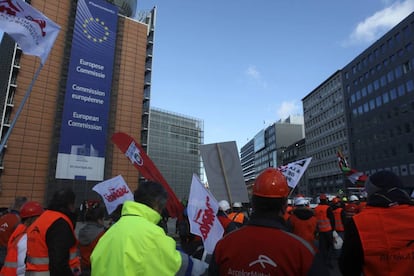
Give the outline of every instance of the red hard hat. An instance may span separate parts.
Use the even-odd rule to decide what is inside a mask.
[[[27,218],[35,216],[40,216],[43,212],[44,211],[42,206],[37,202],[33,201],[28,201],[30,202],[27,202],[21,207],[20,212],[20,217],[23,218]]]
[[[337,197],[336,197],[332,199],[332,203],[335,204],[339,203],[340,201],[341,200]]]
[[[326,194],[322,193],[321,195],[320,193],[319,199],[322,200],[326,200],[327,198]]]
[[[253,194],[258,196],[272,198],[280,198],[287,197],[289,193],[289,189],[286,178],[280,171],[274,168],[267,168],[257,177],[255,182],[253,186]]]

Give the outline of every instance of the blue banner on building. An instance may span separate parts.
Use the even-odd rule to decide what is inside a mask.
[[[69,67],[62,121],[60,142],[56,170],[56,179],[80,179],[100,181],[104,179],[104,170],[110,97],[116,40],[118,13],[117,7],[101,0],[78,0]]]

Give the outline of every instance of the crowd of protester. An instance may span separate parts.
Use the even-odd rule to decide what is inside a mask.
[[[319,204],[311,207],[308,198],[300,194],[288,199],[292,193],[283,174],[276,169],[268,168],[259,175],[253,185],[250,203],[219,201],[218,219],[224,230],[223,237],[218,241],[212,254],[205,256],[202,238],[191,233],[186,210],[176,225],[177,236],[168,233],[165,209],[168,195],[160,183],[152,182],[141,183],[135,192],[133,201],[125,201],[108,218],[104,204],[98,200],[83,201],[80,209],[75,209],[75,195],[72,189],[57,190],[45,208],[39,203],[22,196],[16,197],[15,202],[0,216],[0,275],[170,275],[331,275],[335,267],[340,275],[409,275],[414,269],[414,240],[412,236],[414,229],[414,204],[398,176],[388,171],[381,171],[370,176],[365,184],[366,198],[354,194],[330,197],[323,193],[318,196]],[[82,225],[75,232],[75,225],[80,221]]]

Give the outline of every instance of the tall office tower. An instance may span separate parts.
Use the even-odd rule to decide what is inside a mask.
[[[58,0],[52,1],[32,0],[31,5],[62,27],[47,60],[34,83],[30,96],[12,130],[2,157],[0,183],[0,202],[6,206],[18,195],[24,195],[31,199],[46,203],[56,189],[67,186],[72,187],[77,195],[77,203],[85,199],[98,196],[91,189],[95,184],[121,174],[133,191],[138,185],[138,172],[121,152],[112,143],[110,138],[114,132],[125,132],[132,136],[145,147],[149,112],[154,25],[156,14],[155,8],[150,11],[135,14],[137,1],[128,1],[80,0],[76,1]],[[6,88],[1,87],[3,115],[1,122],[1,131],[2,139],[6,135],[14,116],[40,65],[40,60],[36,57],[22,54],[21,49],[13,45]]]
[[[348,138],[347,127],[344,104],[342,77],[341,71],[337,71],[310,93],[302,99],[304,113],[306,144],[306,153],[312,160],[307,170],[306,174],[308,182],[308,189],[311,194],[315,194],[321,192],[336,192],[345,187],[343,172],[338,167],[337,154],[338,148],[348,155]]]
[[[364,172],[369,175],[381,170],[391,170],[400,176],[408,189],[414,188],[414,13],[413,12],[359,55],[343,68],[346,109],[349,122],[350,156],[349,161],[354,168]]]
[[[204,136],[204,128],[203,121],[201,120],[159,109],[151,107],[150,112],[148,143],[148,154],[176,194],[179,199],[188,199],[193,173],[202,178],[201,165],[200,145],[203,144]]]

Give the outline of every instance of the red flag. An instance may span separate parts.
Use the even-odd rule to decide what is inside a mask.
[[[168,212],[171,217],[176,217],[181,220],[184,209],[183,206],[169,185],[153,162],[142,148],[132,137],[125,133],[119,132],[114,134],[111,139],[118,147],[127,157],[144,178],[148,180],[160,183],[165,188],[169,195],[166,207]]]
[[[368,177],[367,175],[357,170],[350,168],[347,161],[341,151],[342,150],[338,150],[337,153],[338,163],[339,167],[341,170],[350,181],[355,185],[359,186],[363,186]]]

